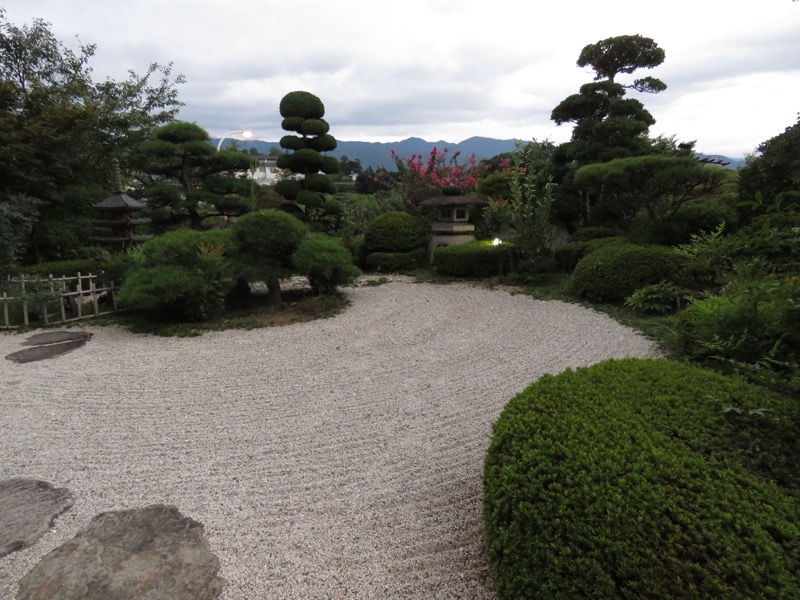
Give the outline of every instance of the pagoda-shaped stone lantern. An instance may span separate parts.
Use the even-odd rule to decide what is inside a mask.
[[[153,235],[137,234],[135,230],[137,226],[151,223],[151,218],[134,218],[134,213],[145,208],[144,204],[124,193],[118,159],[112,159],[114,175],[114,182],[115,192],[100,202],[93,205],[96,210],[102,214],[102,218],[93,220],[95,226],[108,229],[105,235],[99,235],[95,237],[96,241],[107,245],[116,250],[121,251],[131,247],[134,243],[141,242],[151,239]]]
[[[435,207],[437,211],[436,217],[431,226],[432,234],[427,253],[428,261],[432,263],[435,248],[442,246],[457,245],[467,243],[475,240],[474,225],[469,222],[469,215],[470,207],[482,207],[487,203],[476,197],[464,195],[459,186],[447,186],[442,189],[443,195],[422,201],[419,206],[428,207]]]

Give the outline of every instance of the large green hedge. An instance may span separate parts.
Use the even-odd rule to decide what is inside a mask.
[[[624,359],[543,377],[509,402],[495,425],[484,471],[484,511],[488,556],[499,599],[650,598],[742,599],[800,598],[800,516],[796,465],[799,410],[797,404],[735,379],[688,365],[660,359]]]
[[[512,244],[505,243],[494,246],[492,241],[483,240],[470,242],[465,244],[437,247],[434,251],[434,267],[438,274],[460,277],[462,276],[487,277],[500,274],[504,268],[507,273],[511,267]]]
[[[672,248],[663,246],[649,246],[630,244],[610,244],[602,247],[581,259],[573,270],[572,291],[578,296],[593,301],[621,301],[643,286],[665,280],[672,281],[680,277],[681,273],[687,267],[689,260]]]

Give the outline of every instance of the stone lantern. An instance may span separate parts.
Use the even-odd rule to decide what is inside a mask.
[[[433,207],[437,209],[436,217],[431,226],[432,235],[427,254],[429,263],[433,262],[434,249],[440,246],[458,245],[470,242],[475,240],[474,230],[475,226],[469,222],[469,215],[470,207],[480,207],[485,206],[486,202],[476,197],[464,195],[459,186],[448,186],[442,189],[443,195],[420,202],[420,206],[427,207]]]
[[[151,223],[151,218],[135,218],[132,214],[145,208],[144,204],[124,193],[122,185],[118,159],[114,158],[113,162],[115,193],[92,206],[100,213],[102,218],[93,220],[93,225],[109,230],[103,235],[98,235],[94,239],[117,250],[121,251],[130,247],[135,243],[152,239],[153,235],[137,234],[135,230],[137,226]]]

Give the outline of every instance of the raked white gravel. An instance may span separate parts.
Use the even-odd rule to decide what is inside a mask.
[[[481,511],[482,467],[493,423],[508,400],[542,375],[615,357],[659,355],[653,342],[604,315],[578,306],[462,284],[441,285],[398,281],[374,287],[347,288],[352,305],[334,318],[276,328],[208,333],[198,338],[164,338],[84,324],[94,335],[85,347],[55,359],[18,365],[1,358],[22,348],[23,334],[0,334],[0,479],[31,476],[71,490],[76,503],[35,546],[0,559],[0,599],[13,598],[19,580],[49,551],[71,538],[99,512],[168,503],[202,523],[227,583],[223,599],[488,599],[494,597],[483,547]]]

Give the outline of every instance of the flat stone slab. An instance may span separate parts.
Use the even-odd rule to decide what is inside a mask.
[[[226,581],[218,576],[219,561],[211,551],[205,538],[202,524],[181,514],[174,505],[152,505],[131,510],[102,513],[94,517],[88,526],[71,540],[49,553],[21,580],[17,600],[211,600],[219,598]]]
[[[63,355],[85,345],[92,336],[90,332],[53,331],[36,334],[27,338],[21,345],[30,347],[7,355],[5,359],[20,363],[24,363],[53,358]]]
[[[58,343],[75,340],[87,340],[93,335],[89,332],[79,331],[47,331],[30,336],[21,344],[24,346],[35,346]]]
[[[51,527],[58,516],[73,506],[72,494],[65,488],[54,488],[50,483],[34,479],[24,478],[14,478],[0,481],[0,557],[31,546]]]

